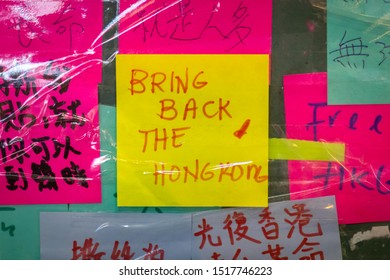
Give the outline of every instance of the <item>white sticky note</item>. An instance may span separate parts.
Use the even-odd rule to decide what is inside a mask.
[[[49,213],[43,212],[40,217],[41,237],[41,259],[49,260],[94,259],[110,260],[161,259],[170,260],[191,259],[191,214],[185,214],[111,213],[102,214],[98,213]]]
[[[222,259],[229,260],[236,259],[240,260],[245,259],[254,260],[263,259],[267,260],[274,259],[342,259],[338,222],[334,197],[323,197],[321,198],[271,203],[268,208],[236,208],[200,213],[193,216],[193,235],[192,250],[194,259]]]

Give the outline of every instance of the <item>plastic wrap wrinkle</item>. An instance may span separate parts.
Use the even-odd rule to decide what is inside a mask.
[[[182,212],[192,212],[199,221],[191,226],[180,225],[181,232],[202,231],[202,217],[220,231],[212,231],[213,237],[222,236],[228,241],[228,215],[262,208],[237,208],[220,210],[227,214],[213,221],[212,215],[223,215],[215,208],[204,214],[198,204],[183,208],[168,195],[167,204],[158,199],[156,205],[117,205],[117,163],[129,163],[140,168],[149,165],[159,167],[154,170],[141,170],[141,178],[157,176],[159,185],[162,178],[182,178],[193,179],[190,174],[195,174],[196,159],[189,158],[185,164],[179,165],[171,159],[125,157],[117,155],[116,108],[102,104],[108,93],[115,95],[116,61],[119,55],[160,54],[271,54],[271,32],[260,33],[254,27],[247,38],[248,18],[270,30],[270,26],[264,23],[266,15],[257,14],[260,7],[270,11],[268,3],[256,0],[229,1],[223,0],[202,1],[188,0],[109,0],[105,1],[32,0],[28,1],[2,1],[0,12],[0,24],[5,26],[0,62],[0,203],[1,240],[6,240],[0,258],[39,258],[38,234],[45,243],[44,258],[53,259],[54,249],[71,259],[73,241],[77,241],[76,252],[95,233],[110,246],[105,247],[106,257],[117,256],[114,249],[138,249],[132,259],[151,259],[176,250],[184,243],[194,248],[185,248],[186,256],[178,254],[176,258],[187,258],[190,253],[196,253],[198,258],[210,259],[212,246],[199,251],[203,234],[192,235],[192,242],[180,240],[184,235],[172,236],[168,234],[174,223],[188,221],[188,217],[181,218]],[[359,187],[361,183],[368,188],[390,193],[387,168],[371,162],[368,157],[350,153],[350,145],[345,145],[345,161],[341,160],[327,144],[343,142],[343,137],[330,139],[319,134],[316,142],[322,142],[328,159],[326,163],[307,162],[301,165],[290,160],[288,168],[309,176],[294,177],[287,173],[287,163],[269,158],[270,173],[256,179],[269,181],[269,199],[290,200],[290,193],[278,193],[291,184],[300,188],[291,189],[292,199],[325,196],[329,194],[328,190],[340,188],[340,182],[329,180],[326,187],[313,184],[313,176],[335,172],[342,173],[344,185]],[[284,64],[284,72],[295,73],[311,72],[322,67],[316,60],[316,55],[326,55],[326,48],[317,49],[319,27],[326,22],[326,0],[321,0],[296,1],[306,18],[284,25],[283,29],[275,32],[274,48],[286,38],[284,50],[278,53],[286,62],[275,56],[271,71]],[[46,230],[39,231],[33,223],[38,223],[40,212],[63,212],[69,211],[91,212],[141,212],[125,222],[109,221],[109,217],[89,222],[82,221],[83,213],[56,237],[52,226],[59,220],[54,216],[47,221],[41,220]],[[344,216],[347,206],[336,196],[337,203],[330,203],[317,210],[342,208],[341,224],[370,221],[384,221],[389,219],[382,216],[367,217],[376,209],[375,200],[367,196],[368,208],[363,200],[349,210],[356,212],[352,221]],[[257,160],[254,155],[242,160],[221,160],[210,164],[199,162],[205,174],[212,174],[217,178],[229,170],[245,170]],[[375,238],[389,238],[387,226],[353,235],[348,244],[350,250],[357,251],[362,243]],[[356,19],[369,25],[367,33],[389,24],[389,19],[386,15],[378,19],[358,13],[344,17],[346,22]],[[153,236],[149,240],[142,234],[134,235],[143,239],[133,246],[127,236],[115,240],[116,231],[142,230]],[[240,251],[234,246],[220,253],[225,258],[246,257],[243,251],[254,253],[246,238],[241,236],[240,240],[248,242]],[[332,240],[321,241],[323,245],[330,241],[333,247],[326,252],[336,259],[341,257],[338,250],[338,229],[336,223],[332,227]],[[122,178],[130,187],[129,197],[138,195],[137,180],[125,171]],[[272,118],[268,125],[278,137],[287,138],[286,125],[273,123]],[[75,225],[78,230],[91,226],[92,235],[86,229],[72,240],[64,232]],[[253,228],[260,225],[257,219],[247,219],[247,238],[254,233]],[[313,224],[337,222],[337,215],[330,218],[312,218]],[[149,212],[158,213],[155,223],[146,224],[143,215]],[[102,11],[116,13],[103,26]],[[67,243],[58,247],[49,243],[62,236]],[[284,87],[275,83],[279,100],[282,104]],[[305,67],[295,60],[297,53],[307,59]],[[231,130],[231,137],[245,122],[245,118]],[[299,130],[303,125],[288,124],[287,129]],[[180,212],[177,217],[164,217],[166,212]],[[381,32],[373,40],[386,39],[387,33]],[[272,3],[289,6],[288,1],[280,0]],[[218,149],[224,139],[219,139],[212,149]],[[168,243],[163,245],[152,242],[161,238]],[[305,35],[309,40],[306,46],[297,45],[297,41],[307,42]],[[230,222],[239,229],[241,220]],[[299,150],[299,145],[292,143],[290,148]],[[101,74],[111,66],[110,75]],[[288,246],[298,245],[300,241],[290,242]],[[310,86],[314,79],[304,81]],[[183,140],[180,144],[184,146],[190,142]],[[175,62],[171,60],[169,66],[174,68]],[[358,168],[348,166],[353,161]],[[228,21],[221,22],[220,14]],[[150,189],[147,195],[156,196]],[[305,132],[312,133],[310,125]],[[15,250],[24,244],[24,250]],[[209,202],[208,206],[221,206]],[[251,47],[260,42],[261,47]],[[261,253],[257,246],[255,254]],[[355,198],[351,195],[346,202]],[[129,143],[135,139],[127,138]]]

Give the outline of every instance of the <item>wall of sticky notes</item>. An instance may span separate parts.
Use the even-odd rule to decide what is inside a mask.
[[[0,28],[3,39],[0,51],[0,259],[33,260],[67,259],[72,260],[266,259],[295,260],[390,259],[390,186],[389,109],[390,100],[388,71],[390,66],[389,1],[353,0],[311,0],[301,1],[279,0],[37,0],[27,1],[0,1]]]

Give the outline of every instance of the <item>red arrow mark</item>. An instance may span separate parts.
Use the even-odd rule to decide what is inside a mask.
[[[234,132],[234,136],[235,136],[240,139],[244,136],[247,132],[246,132],[250,124],[250,119],[247,119],[243,124],[240,129]]]

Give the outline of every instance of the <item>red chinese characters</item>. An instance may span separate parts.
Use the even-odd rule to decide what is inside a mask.
[[[150,243],[143,247],[141,252],[137,252],[133,251],[129,241],[121,242],[116,239],[109,254],[106,250],[100,250],[101,243],[93,240],[93,238],[86,238],[82,246],[80,246],[76,240],[73,241],[72,256],[71,260],[99,260],[103,259],[108,258],[112,260],[132,260],[139,255],[137,259],[152,260],[164,260],[165,255],[165,251],[162,247],[161,249],[158,244]]]
[[[310,208],[304,203],[298,203],[289,202],[289,207],[279,207],[276,209],[269,207],[261,209],[245,209],[224,211],[220,211],[218,215],[202,217],[197,225],[199,230],[193,233],[195,241],[194,246],[197,246],[200,258],[208,258],[216,260],[221,259],[272,259],[276,260],[297,259],[325,259],[325,254],[321,243],[324,233],[322,225]]]

